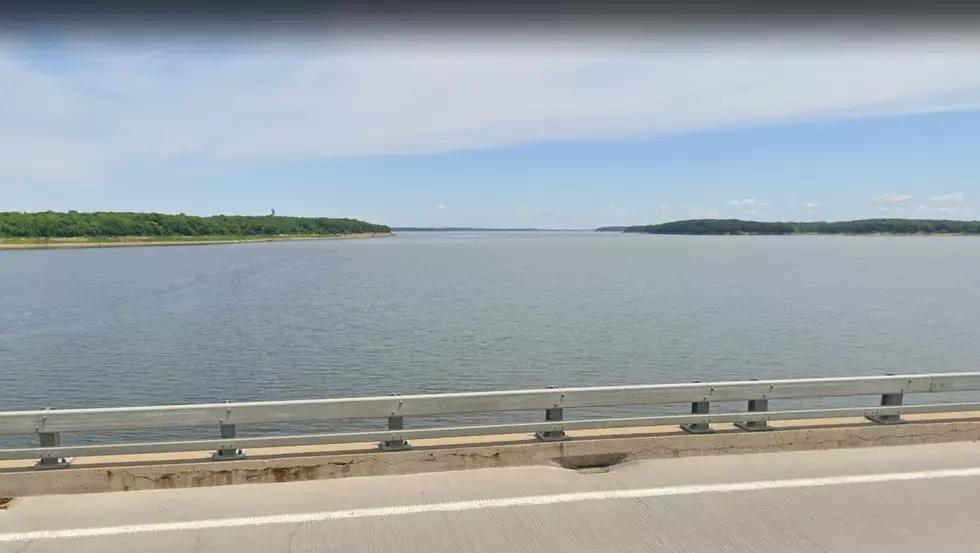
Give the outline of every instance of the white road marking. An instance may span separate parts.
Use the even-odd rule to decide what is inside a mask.
[[[11,533],[0,535],[0,543],[99,537],[174,531],[201,530],[315,522],[349,519],[445,512],[454,512],[495,508],[549,505],[585,501],[660,497],[818,487],[980,476],[980,468],[929,471],[780,480],[600,491],[476,500],[439,503],[276,515],[100,527]]]

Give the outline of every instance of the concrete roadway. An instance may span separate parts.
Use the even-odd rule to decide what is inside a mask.
[[[6,511],[0,511],[0,553],[89,553],[390,552],[637,552],[920,553],[924,551],[975,553],[980,549],[980,443],[945,444],[654,460],[620,464],[604,473],[587,473],[552,467],[511,468],[291,483],[20,498]]]

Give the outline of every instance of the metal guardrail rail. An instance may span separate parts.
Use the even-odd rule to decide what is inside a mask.
[[[904,394],[980,391],[980,372],[719,382],[478,392],[287,401],[221,403],[189,405],[0,412],[0,435],[37,434],[40,447],[0,449],[0,460],[40,458],[36,468],[56,468],[68,466],[74,456],[91,456],[215,450],[214,460],[243,459],[245,448],[377,442],[383,451],[409,449],[411,439],[534,433],[542,441],[565,440],[567,430],[676,425],[691,433],[711,433],[710,423],[734,423],[745,431],[769,430],[768,421],[862,416],[879,423],[900,423],[902,414],[979,411],[980,402],[903,405]],[[220,433],[220,439],[66,446],[61,444],[61,432],[128,430],[214,426]],[[237,426],[251,424],[336,421],[356,419],[387,419],[389,430],[281,436],[238,437]],[[512,411],[544,411],[544,422],[410,429],[404,429],[404,417],[503,412]],[[649,405],[690,404],[690,414],[563,421],[565,409]],[[880,395],[880,405],[862,408],[842,408],[769,411],[770,400],[871,396]],[[711,402],[747,402],[746,411],[736,413],[710,413]]]

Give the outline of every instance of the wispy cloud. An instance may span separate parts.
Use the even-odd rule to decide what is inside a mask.
[[[447,210],[447,206],[444,204],[439,204],[436,209],[440,211],[444,211]]]
[[[925,215],[943,217],[948,217],[960,211],[956,207],[940,206],[929,204],[921,204],[916,206],[916,209],[920,214]]]
[[[753,198],[746,198],[748,199],[737,200],[733,200],[729,201],[729,206],[739,207],[755,205],[757,202],[757,200]]]
[[[872,202],[877,204],[892,205],[897,205],[906,204],[913,199],[913,195],[903,194],[890,194],[888,195],[883,195],[872,198]]]
[[[968,207],[965,203],[965,196],[958,192],[933,196],[928,199],[928,203],[923,203],[916,206],[916,210],[921,214],[942,217],[949,217],[954,215],[961,216],[968,215],[969,211]]]
[[[965,199],[963,193],[949,193],[951,194],[940,195],[931,197],[930,201],[936,204],[943,205],[955,205],[962,204]]]
[[[851,39],[782,41],[720,38],[710,41],[674,38],[579,43],[575,40],[456,40],[437,36],[426,39],[397,37],[372,42],[340,36],[293,44],[230,43],[168,46],[143,42],[109,45],[78,41],[53,56],[41,56],[20,44],[8,44],[0,53],[0,183],[39,181],[99,181],[127,168],[189,162],[222,169],[256,163],[280,163],[348,157],[436,153],[567,139],[620,139],[765,124],[970,108],[980,106],[980,38],[936,40]]]
[[[808,202],[804,204],[804,207],[811,210],[819,207],[820,205],[819,203],[813,202]]]
[[[716,210],[699,205],[681,205],[676,208],[687,218],[694,219],[716,219],[721,217],[721,213]]]

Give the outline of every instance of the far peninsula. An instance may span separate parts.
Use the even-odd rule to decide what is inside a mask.
[[[684,220],[651,225],[603,227],[596,230],[599,232],[610,232],[677,235],[798,235],[802,234],[821,235],[980,235],[980,221],[965,221],[938,219],[914,219],[884,218],[829,222],[769,222],[747,221],[735,219],[702,219]]]

